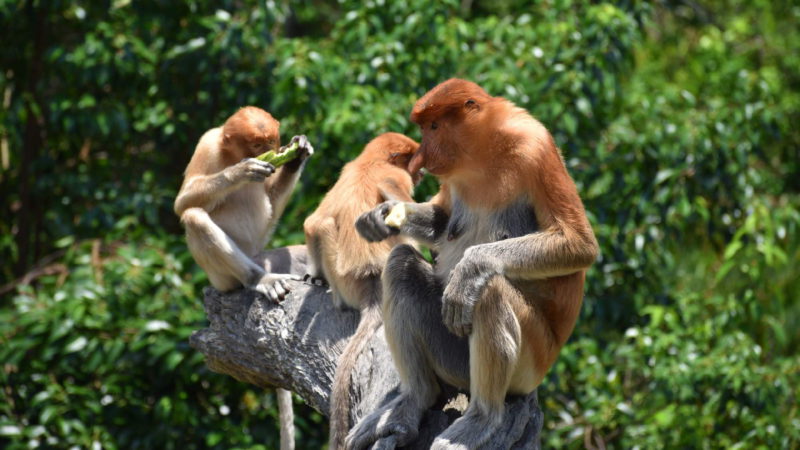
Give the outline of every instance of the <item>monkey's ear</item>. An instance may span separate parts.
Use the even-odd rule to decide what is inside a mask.
[[[465,102],[464,106],[467,110],[468,109],[480,110],[480,105],[473,99],[469,99]]]

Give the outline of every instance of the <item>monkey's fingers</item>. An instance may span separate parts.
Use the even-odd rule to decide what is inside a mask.
[[[328,286],[327,282],[324,278],[318,277],[312,275],[307,273],[302,279],[304,283],[315,286],[324,287]]]
[[[296,154],[296,159],[303,160],[314,154],[314,148],[310,143],[305,135],[297,135],[292,138],[288,147],[292,147],[297,149]]]
[[[468,305],[464,305],[461,309],[460,326],[460,330],[462,338],[463,337],[470,335],[472,331],[472,322],[473,318],[472,313],[472,307]]]
[[[281,299],[281,297],[276,290],[274,285],[270,285],[266,287],[267,297],[274,302],[278,304]]]
[[[249,158],[243,161],[244,165],[244,174],[247,179],[253,181],[262,181],[267,177],[271,176],[276,170],[272,164],[258,160],[254,158]]]
[[[399,228],[388,226],[385,222],[385,218],[394,205],[398,203],[397,201],[386,201],[372,210],[361,215],[357,220],[355,225],[358,232],[369,242],[378,242],[383,240],[392,235],[396,235],[400,232]]]
[[[452,302],[445,300],[442,306],[442,319],[445,326],[451,333],[457,335],[457,328],[455,325],[455,317],[456,315],[454,306]]]

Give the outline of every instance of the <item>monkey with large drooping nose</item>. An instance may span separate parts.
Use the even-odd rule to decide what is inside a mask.
[[[346,438],[346,448],[364,449],[383,436],[395,435],[399,447],[415,439],[423,412],[433,405],[440,391],[439,381],[469,390],[471,400],[465,413],[434,440],[433,448],[472,449],[486,443],[503,421],[506,394],[530,394],[542,381],[574,327],[582,302],[585,272],[598,256],[598,246],[575,185],[549,132],[540,122],[506,99],[494,97],[472,82],[453,78],[433,88],[415,103],[410,119],[422,129],[422,141],[409,166],[411,173],[423,167],[440,180],[441,190],[429,203],[405,203],[405,221],[397,228],[385,224],[386,213],[399,202],[385,203],[358,218],[357,229],[368,241],[381,241],[398,233],[426,244],[438,252],[435,264],[428,263],[417,250],[407,245],[394,246],[382,275],[383,317],[387,341],[401,381],[400,395],[359,422]]]

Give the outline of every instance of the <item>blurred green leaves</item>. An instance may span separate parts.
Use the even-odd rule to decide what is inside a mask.
[[[64,280],[60,275],[40,277],[37,289],[20,287],[11,307],[0,311],[0,358],[3,362],[0,397],[0,433],[11,448],[27,448],[33,440],[44,447],[91,447],[98,444],[106,448],[254,447],[258,444],[277,448],[277,418],[269,411],[275,407],[271,394],[255,393],[251,387],[208,371],[200,355],[188,346],[188,337],[203,321],[200,286],[206,284],[203,276],[196,282],[175,254],[184,256],[181,237],[152,236],[131,244],[116,244],[96,250],[91,242],[69,245],[64,261],[71,270]],[[301,435],[311,430],[318,440],[320,415],[301,409],[310,419],[300,430]],[[313,436],[304,442],[315,442]]]

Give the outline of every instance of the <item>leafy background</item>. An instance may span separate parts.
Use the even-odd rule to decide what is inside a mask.
[[[263,107],[281,119],[283,136],[306,133],[317,147],[272,244],[302,243],[301,224],[341,169],[378,132],[399,131],[420,138],[406,118],[416,97],[451,75],[468,78],[528,109],[551,129],[581,192],[603,252],[589,274],[584,308],[576,331],[540,390],[546,418],[543,442],[548,447],[797,448],[800,444],[799,390],[800,287],[800,7],[795,2],[662,0],[657,2],[564,0],[360,1],[142,0],[84,1],[0,0],[0,198],[0,446],[11,448],[56,447],[127,448],[277,448],[278,432],[274,395],[209,372],[186,338],[205,323],[201,300],[207,279],[192,261],[171,208],[185,166],[200,135],[246,103]],[[323,447],[327,432],[323,418],[296,399],[299,448]],[[417,195],[422,200],[435,191],[435,181],[427,180]]]

